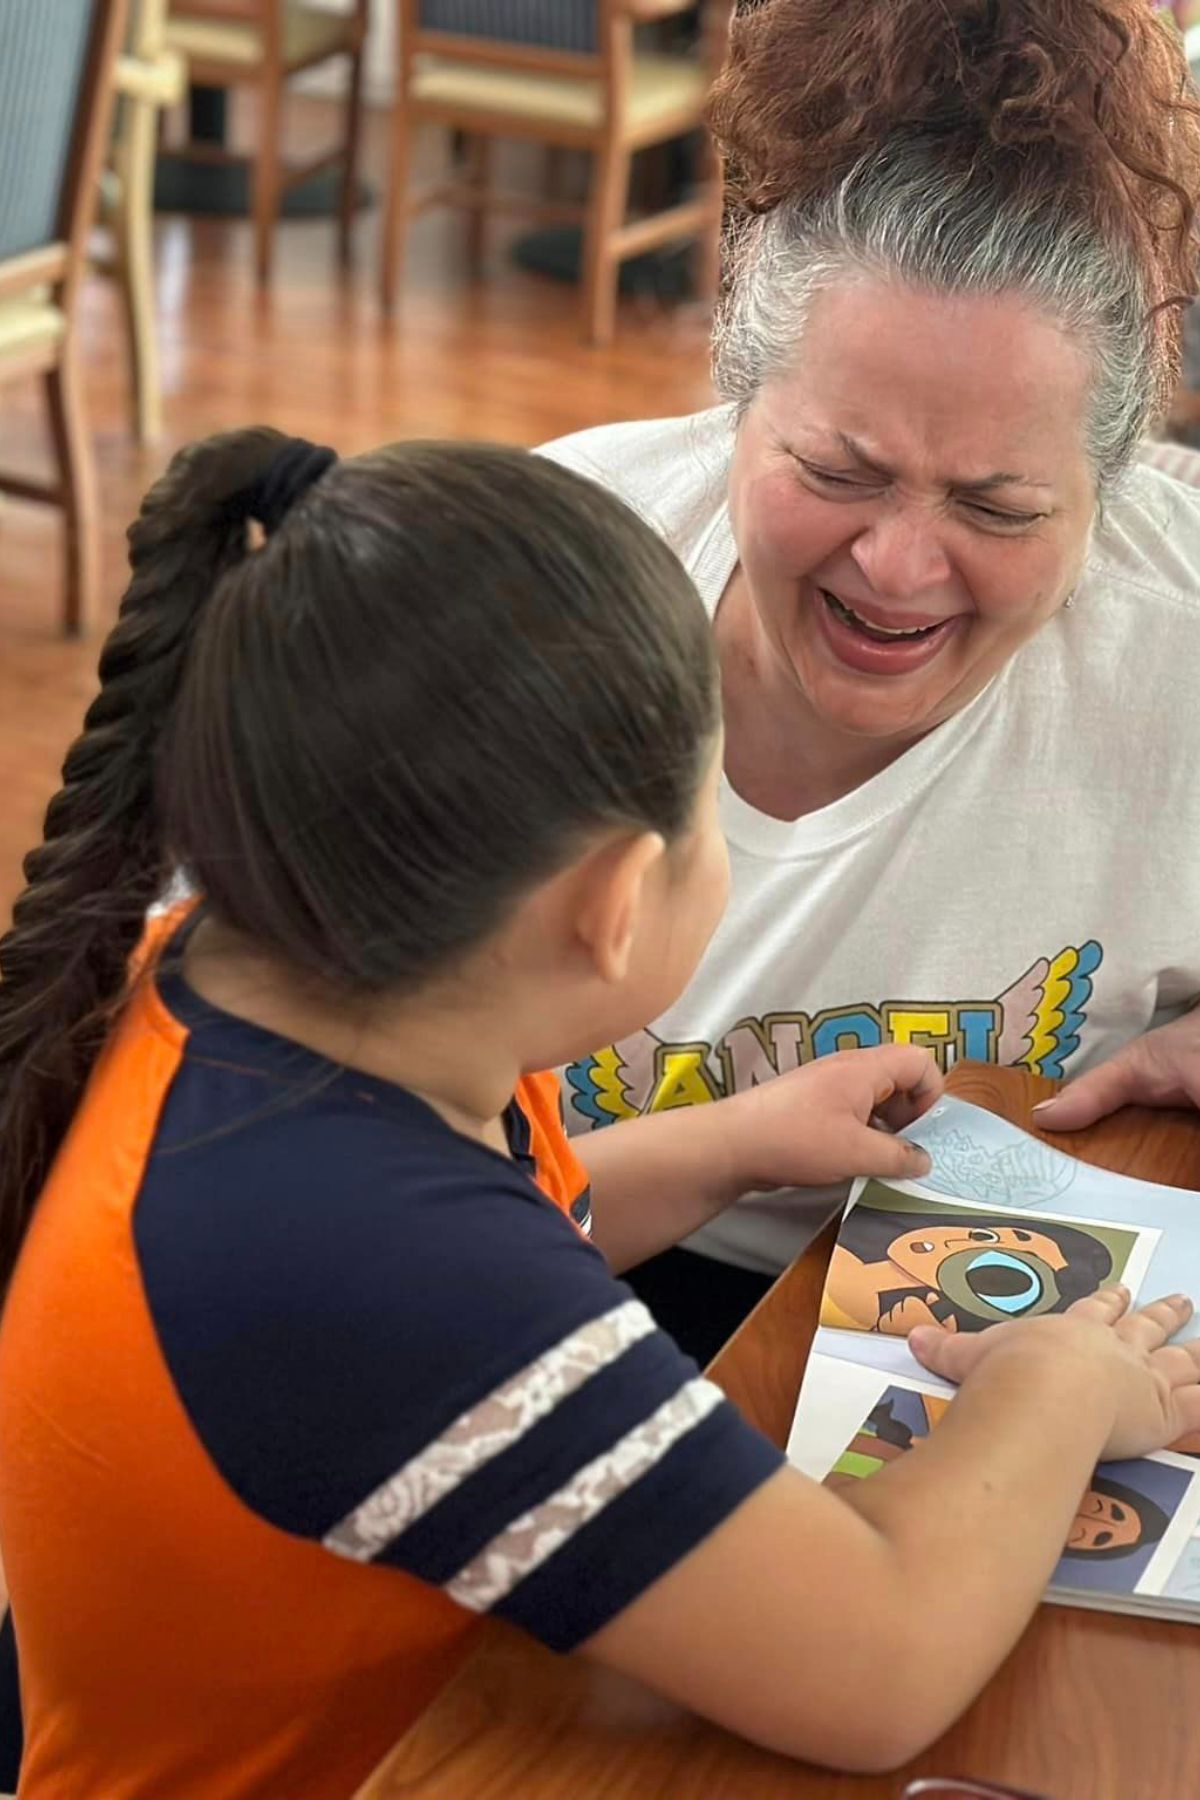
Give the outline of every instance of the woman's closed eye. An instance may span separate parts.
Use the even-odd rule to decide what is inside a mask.
[[[879,491],[882,485],[878,479],[861,473],[828,469],[798,458],[799,466],[810,480],[829,489],[855,493]]]
[[[977,500],[963,499],[961,503],[965,510],[988,529],[1013,533],[1025,530],[1044,520],[1048,515],[1043,512],[1027,513],[1004,510]]]
[[[832,469],[797,457],[798,464],[810,482],[828,492],[853,497],[882,492],[885,483],[869,473]],[[1044,520],[1048,515],[1043,512],[1024,512],[1001,508],[964,495],[958,502],[970,516],[988,530],[1003,533],[1018,534]]]

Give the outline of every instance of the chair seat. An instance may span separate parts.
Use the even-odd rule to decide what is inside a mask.
[[[434,56],[417,59],[410,90],[416,103],[443,106],[465,114],[473,112],[599,131],[604,122],[604,94],[600,81],[528,72]],[[671,120],[691,109],[699,121],[707,89],[706,74],[700,65],[679,57],[645,54],[634,57],[628,89],[627,114],[630,126],[639,133],[652,131],[656,120]]]
[[[166,24],[165,39],[168,46],[190,62],[225,64],[251,70],[264,61],[263,32],[253,23],[171,15]],[[290,4],[285,11],[284,59],[288,67],[316,61],[349,48],[352,37],[352,18],[301,4]]]
[[[51,346],[65,335],[66,321],[64,314],[48,300],[35,293],[15,299],[0,300],[0,362],[8,356],[25,352],[42,344]]]

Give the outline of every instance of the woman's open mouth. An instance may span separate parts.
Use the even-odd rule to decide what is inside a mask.
[[[824,635],[837,660],[858,672],[877,675],[904,674],[921,667],[933,659],[958,623],[958,616],[908,625],[889,626],[865,618],[829,589],[817,588],[817,611]]]

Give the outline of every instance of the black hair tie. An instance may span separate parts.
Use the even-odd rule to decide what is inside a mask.
[[[284,444],[251,489],[247,502],[247,513],[261,524],[266,535],[270,536],[280,525],[292,506],[338,459],[334,449],[317,445],[297,436]]]

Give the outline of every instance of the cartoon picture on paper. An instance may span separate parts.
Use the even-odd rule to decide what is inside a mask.
[[[901,1336],[920,1325],[935,1323],[952,1330],[981,1330],[995,1323],[1064,1311],[1075,1301],[1123,1278],[1139,1235],[1135,1228],[967,1207],[891,1189],[881,1182],[870,1182],[844,1218],[830,1265],[821,1314],[823,1326]]]

